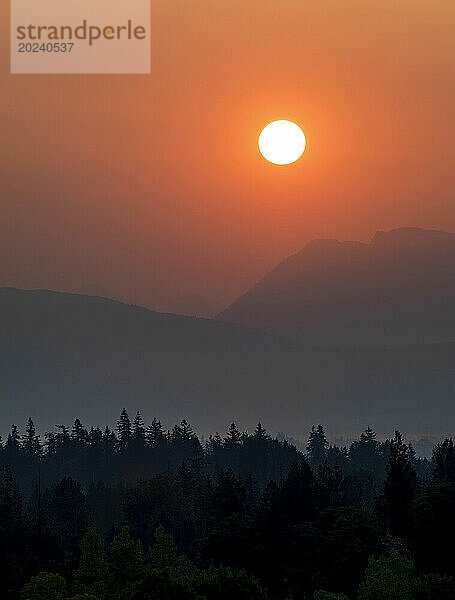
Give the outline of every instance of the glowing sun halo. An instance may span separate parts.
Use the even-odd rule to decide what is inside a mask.
[[[306,143],[305,136],[300,127],[294,123],[286,120],[278,120],[270,123],[264,128],[259,137],[259,148],[261,153],[264,157],[268,161],[278,165],[284,165],[292,163],[296,161],[300,158],[304,151]]]

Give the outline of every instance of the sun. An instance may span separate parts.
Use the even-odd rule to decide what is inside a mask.
[[[304,151],[306,143],[305,136],[301,128],[296,124],[290,121],[284,120],[278,120],[270,123],[264,128],[259,137],[259,149],[264,158],[270,162],[279,165],[285,165],[290,164],[298,160],[302,155]]]

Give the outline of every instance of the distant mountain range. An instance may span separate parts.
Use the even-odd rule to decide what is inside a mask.
[[[440,231],[406,228],[377,233],[369,244],[357,242],[340,242],[329,239],[312,241],[298,253],[286,259],[230,306],[218,315],[219,320],[256,328],[268,332],[288,336],[317,346],[396,347],[455,341],[455,235]]]
[[[29,415],[33,417],[41,431],[79,417],[88,425],[114,423],[122,407],[126,406],[132,417],[138,408],[146,419],[161,418],[167,427],[185,417],[201,432],[223,431],[233,419],[242,427],[252,427],[260,420],[273,432],[281,430],[296,437],[305,437],[312,423],[323,423],[333,435],[357,433],[369,424],[388,434],[397,426],[410,433],[451,432],[455,426],[455,343],[441,343],[402,349],[315,348],[298,341],[239,325],[210,320],[163,314],[101,298],[46,291],[27,291],[0,287],[0,431],[5,434],[11,423],[23,424]]]

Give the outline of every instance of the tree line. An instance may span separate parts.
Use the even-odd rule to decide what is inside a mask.
[[[156,419],[146,427],[138,413],[132,423],[124,409],[114,430],[86,429],[77,419],[71,429],[60,426],[41,442],[30,419],[22,437],[14,426],[1,449],[0,504],[0,582],[2,597],[38,600],[152,600],[305,599],[323,600],[434,600],[455,598],[455,551],[450,533],[455,530],[455,448],[450,438],[435,446],[432,460],[420,459],[397,431],[392,439],[381,443],[369,427],[347,449],[329,445],[322,427],[312,427],[305,453],[284,440],[273,439],[259,423],[253,433],[240,432],[234,423],[223,437],[217,434],[202,442],[185,420],[167,432]]]

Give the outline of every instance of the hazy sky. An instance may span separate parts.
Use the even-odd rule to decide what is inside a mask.
[[[75,290],[92,285],[104,288],[117,298],[169,311],[208,312],[229,303],[283,258],[315,237],[368,240],[377,229],[414,225],[455,231],[455,119],[453,113],[455,102],[455,3],[451,0],[205,0],[152,0],[152,74],[147,76],[9,75],[9,6],[2,0],[0,11],[0,285]],[[282,118],[296,121],[305,131],[308,146],[302,159],[290,167],[275,167],[258,156],[257,136],[267,122]]]

